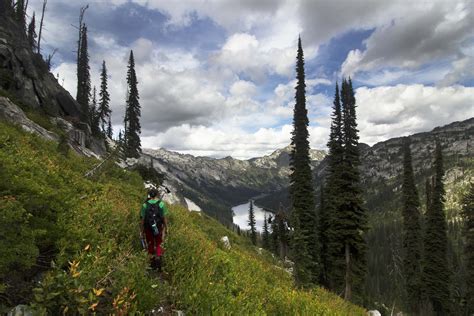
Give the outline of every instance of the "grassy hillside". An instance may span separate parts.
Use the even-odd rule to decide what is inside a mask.
[[[138,244],[137,211],[145,194],[142,180],[138,174],[125,171],[112,164],[105,166],[102,173],[93,179],[87,179],[82,175],[96,164],[96,160],[77,156],[71,152],[58,151],[58,145],[41,139],[0,121],[0,250],[0,311],[19,303],[27,303],[40,312],[49,314],[108,313],[125,314],[135,312],[145,313],[162,306],[168,311],[179,309],[192,314],[282,314],[341,315],[366,315],[364,310],[345,302],[336,296],[323,290],[303,291],[294,289],[290,275],[267,253],[260,254],[245,238],[236,235],[209,217],[189,212],[178,206],[171,206],[171,222],[169,238],[166,243],[165,274],[164,280],[147,270],[147,257]],[[225,235],[229,236],[232,248],[227,250],[220,246],[219,239]]]

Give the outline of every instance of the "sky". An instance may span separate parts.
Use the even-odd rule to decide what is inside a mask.
[[[78,33],[77,27],[80,8],[89,4],[84,20],[88,27],[89,50],[92,84],[98,87],[101,63],[105,60],[109,74],[109,91],[111,95],[112,120],[115,136],[122,129],[125,105],[127,64],[130,50],[134,51],[141,107],[142,147],[166,149],[198,156],[249,158],[265,155],[290,144],[293,117],[297,39],[301,36],[305,56],[306,90],[311,148],[325,149],[329,133],[331,108],[336,83],[350,75],[355,88],[360,141],[370,145],[394,137],[405,136],[474,116],[474,1],[466,0],[332,0],[147,0],[112,0],[92,1],[48,0],[42,43],[42,55],[47,55],[57,48],[52,71],[71,95],[76,96],[76,49]],[[41,12],[42,0],[29,0],[29,14]]]

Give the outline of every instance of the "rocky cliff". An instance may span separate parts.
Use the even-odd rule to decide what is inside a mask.
[[[79,118],[81,113],[81,107],[61,85],[57,81],[55,77],[50,73],[47,65],[40,54],[33,52],[28,42],[17,21],[10,17],[2,15],[0,19],[0,87],[5,91],[19,100],[26,106],[36,109],[42,109],[46,113],[52,116],[67,116]]]
[[[32,113],[37,117],[42,116],[54,126],[56,130],[62,132],[46,134],[40,131],[39,135],[59,140],[59,134],[65,134],[70,145],[79,152],[88,155],[103,155],[105,151],[104,140],[95,138],[91,134],[90,127],[85,123],[81,121],[82,108],[67,91],[59,84],[54,75],[49,72],[48,66],[41,55],[34,51],[28,42],[24,29],[11,13],[1,10],[0,15],[0,96],[7,97],[0,100],[0,116],[18,123],[25,128],[33,128],[32,132],[37,130],[33,123],[23,112]]]

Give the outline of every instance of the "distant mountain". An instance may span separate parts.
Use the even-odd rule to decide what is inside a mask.
[[[423,180],[430,172],[436,138],[441,142],[448,175],[466,169],[466,159],[474,159],[474,117],[464,121],[452,123],[441,127],[437,127],[429,132],[419,133],[406,137],[410,138],[413,160],[414,173],[419,181]],[[384,210],[391,201],[386,201],[383,206],[378,203],[382,196],[395,192],[401,185],[402,160],[403,156],[401,149],[404,138],[398,137],[370,146],[360,143],[361,165],[361,174],[364,185],[367,205],[370,211]],[[276,209],[281,202],[288,208],[289,198],[287,187],[282,190],[258,199],[257,203],[270,209]],[[313,170],[316,187],[319,187],[325,173],[328,161],[324,159]]]
[[[289,154],[292,149],[288,146],[267,156],[245,160],[241,160],[230,157],[218,159],[181,154],[163,149],[152,150],[144,148],[140,163],[150,165],[164,174],[166,179],[178,188],[184,196],[189,198],[212,215],[227,222],[232,222],[231,206],[244,202],[253,197],[280,190],[288,186],[289,164]],[[325,152],[321,150],[311,150],[312,165],[316,167],[325,156]]]

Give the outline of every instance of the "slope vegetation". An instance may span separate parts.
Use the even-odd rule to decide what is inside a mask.
[[[244,238],[237,235],[207,216],[189,212],[178,206],[171,206],[170,236],[166,243],[165,276],[159,276],[147,270],[147,259],[138,242],[137,211],[145,194],[142,180],[138,174],[123,170],[111,163],[105,166],[100,174],[89,180],[83,175],[96,164],[97,160],[79,156],[54,143],[25,132],[19,128],[0,121],[0,250],[0,312],[18,303],[30,304],[37,311],[47,314],[126,314],[135,312],[148,313],[161,307],[167,312],[178,309],[193,314],[268,314],[365,315],[365,310],[345,302],[335,295],[320,289],[305,291],[295,289],[290,275],[266,252],[261,253]],[[223,235],[229,236],[232,248],[228,250],[218,242]]]

